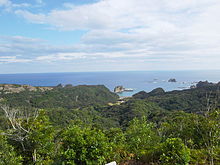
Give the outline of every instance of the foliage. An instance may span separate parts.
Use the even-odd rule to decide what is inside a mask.
[[[1,131],[0,134],[0,165],[21,165],[22,157],[17,155],[17,154],[14,149],[13,146],[9,145],[5,136],[1,135],[2,133]]]
[[[206,150],[204,149],[191,149],[191,157],[190,164],[197,165],[197,164],[202,165],[204,165],[209,164],[208,159],[208,155]]]
[[[219,84],[214,84],[200,83],[197,88],[187,90],[166,92],[160,88],[156,89],[151,92],[140,92],[132,98],[125,99],[123,103],[111,104],[107,103],[116,101],[119,97],[103,86],[75,86],[68,85],[64,87],[61,84],[50,91],[26,91],[8,94],[3,92],[0,95],[1,99],[0,120],[1,127],[0,138],[0,164],[43,164],[47,165],[74,164],[102,164],[113,161],[129,163],[133,162],[141,164],[178,164],[180,165],[193,164],[209,165],[220,164],[220,116],[218,90]]]
[[[29,150],[32,154],[35,160],[34,161],[35,164],[50,164],[53,162],[52,157],[53,159],[54,149],[54,141],[53,143],[54,135],[54,129],[51,125],[49,121],[49,119],[45,114],[45,112],[41,110],[39,113],[39,116],[31,123],[31,128],[28,139],[28,148]]]
[[[174,165],[187,165],[189,163],[190,159],[190,151],[184,144],[180,138],[168,138],[162,145],[162,155],[160,156],[160,160],[162,164],[167,165],[173,164]]]
[[[123,131],[119,128],[112,128],[106,131],[105,132],[106,136],[108,137],[109,141],[112,145],[112,152],[110,157],[111,159],[116,161],[119,162],[125,159],[129,158],[130,155],[129,154],[128,150],[126,148],[127,144],[126,139],[126,137]]]
[[[154,128],[154,124],[152,123],[147,123],[146,118],[147,117],[143,117],[143,118],[139,120],[137,119],[136,118],[131,121],[125,133],[127,146],[129,152],[135,154],[135,156],[138,159],[146,153],[147,151],[152,150],[153,150],[159,141],[159,138],[153,130]]]
[[[169,91],[171,92],[163,92],[160,88],[156,90],[157,91],[162,91],[160,92],[155,92],[155,90],[151,92],[147,93],[142,91],[134,95],[133,94],[133,98],[138,99],[142,99],[156,103],[162,108],[168,110],[183,110],[187,112],[191,112],[202,113],[208,109],[206,108],[213,109],[220,108],[220,102],[219,91],[220,83],[216,84],[205,82],[200,82],[197,84],[197,88],[192,89]]]
[[[118,125],[119,125],[124,128],[127,127],[130,121],[135,118],[141,119],[144,115],[145,116],[150,120],[154,120],[156,122],[162,121],[163,117],[165,116],[167,112],[165,111],[156,104],[148,101],[140,100],[130,100],[120,105],[105,107],[101,108],[99,111],[101,112],[102,116],[108,118],[112,119],[118,123]]]
[[[63,163],[68,164],[101,164],[106,163],[110,156],[112,151],[112,143],[110,143],[108,139],[103,132],[94,128],[82,128],[76,125],[73,125],[64,132],[62,136],[63,148],[63,152],[62,157]]]
[[[61,107],[69,109],[74,108],[84,107],[90,105],[103,104],[101,105],[106,104],[110,102],[116,102],[119,96],[109,91],[105,86],[101,85],[96,85],[92,86],[82,85],[83,86],[59,87],[53,88],[52,90],[44,91],[25,91],[17,93],[2,94],[2,97],[8,105],[15,107],[21,107],[25,106],[39,108],[56,108]]]
[[[52,161],[53,163],[52,159],[54,151],[54,141],[53,143],[54,137],[54,132],[52,127],[50,123],[49,122],[49,118],[44,114],[46,113],[42,110],[41,110],[34,116],[27,117],[23,116],[18,116],[13,119],[14,125],[16,125],[17,126],[7,130],[6,133],[8,135],[10,143],[14,146],[17,151],[23,158],[23,162],[26,164],[50,164]]]

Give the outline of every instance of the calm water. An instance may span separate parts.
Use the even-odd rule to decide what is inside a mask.
[[[212,82],[216,82],[220,81],[220,71],[129,71],[125,72],[86,72],[64,73],[49,73],[27,74],[0,74],[0,83],[21,84],[26,84],[34,86],[55,86],[60,83],[66,85],[64,84],[82,85],[86,84],[87,85],[94,85],[103,84],[111,90],[113,90],[115,86],[122,85],[127,88],[132,88],[135,90],[132,92],[124,92],[121,96],[129,96],[142,90],[144,90],[148,92],[158,87],[161,87],[167,91],[174,90],[180,90],[185,88],[189,88],[192,85],[199,81],[203,81],[207,80]],[[171,83],[167,81],[171,78],[174,78],[178,81],[175,83]]]

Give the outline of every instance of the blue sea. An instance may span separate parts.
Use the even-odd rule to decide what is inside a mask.
[[[121,85],[127,88],[131,88],[135,90],[132,92],[124,92],[119,96],[130,96],[138,92],[143,90],[147,92],[159,87],[163,88],[166,91],[188,89],[191,85],[195,85],[199,81],[205,81],[207,80],[211,82],[216,82],[220,81],[220,71],[213,71],[128,71],[106,72],[83,72],[61,73],[43,73],[21,74],[0,74],[0,84],[6,83],[11,84],[26,84],[34,86],[55,86],[61,83],[62,85],[69,84],[73,84],[74,86],[79,85],[104,85],[112,91],[113,91],[115,86]],[[171,78],[175,78],[177,82],[175,83],[167,81]]]

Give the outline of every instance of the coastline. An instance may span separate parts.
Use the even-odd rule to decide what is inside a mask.
[[[118,95],[121,96],[131,96],[136,93],[140,91],[144,91],[149,92],[156,88],[162,87],[165,91],[180,90],[189,89],[192,84],[199,81],[205,81],[207,80],[211,82],[218,82],[220,75],[220,71],[171,71],[125,71],[120,72],[85,72],[63,73],[47,73],[25,74],[0,74],[0,84],[27,84],[31,86],[42,87],[53,87],[59,84],[64,84],[62,85],[71,84],[74,86],[81,85],[93,85],[102,84],[106,86],[109,90],[114,91],[114,88],[119,85],[123,85],[125,87],[135,89],[131,92],[124,92]],[[166,82],[171,78],[175,78],[177,81],[176,83]]]

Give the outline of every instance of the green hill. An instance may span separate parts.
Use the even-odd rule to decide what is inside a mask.
[[[187,112],[192,112],[201,113],[209,108],[219,108],[220,106],[220,97],[219,93],[220,83],[214,84],[215,83],[203,82],[199,82],[195,88],[184,90],[165,92],[161,89],[159,88],[148,93],[143,91],[133,95],[134,100],[135,99],[139,99],[148,101],[153,102],[157,104],[162,108],[168,110],[183,110]]]
[[[11,106],[22,107],[26,106],[30,107],[41,108],[49,108],[62,107],[70,109],[71,108],[84,107],[89,105],[102,104],[100,105],[106,104],[110,102],[116,102],[119,97],[119,96],[112,92],[107,88],[103,85],[88,85],[72,86],[68,86],[68,85],[64,87],[55,87],[51,90],[42,91],[42,90],[31,91],[29,90],[22,91],[18,93],[6,93],[1,94],[1,100],[5,102],[7,104]]]

